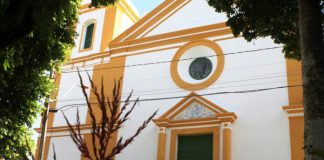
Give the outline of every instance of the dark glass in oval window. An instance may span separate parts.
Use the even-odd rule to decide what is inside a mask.
[[[190,65],[189,68],[189,73],[192,78],[197,80],[201,80],[209,76],[212,70],[212,62],[207,58],[203,57],[195,59]]]

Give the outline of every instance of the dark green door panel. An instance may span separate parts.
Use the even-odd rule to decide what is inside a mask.
[[[177,160],[212,160],[213,158],[213,137],[212,133],[207,135],[201,135],[179,136],[178,139],[178,143]]]

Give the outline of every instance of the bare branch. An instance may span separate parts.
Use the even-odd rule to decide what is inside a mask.
[[[54,143],[52,143],[53,151],[53,160],[56,160],[56,152],[55,148]]]
[[[121,78],[117,82],[115,79],[111,98],[105,95],[104,82],[103,77],[101,80],[101,87],[99,91],[88,73],[87,73],[89,81],[91,85],[91,91],[90,93],[97,102],[95,106],[91,105],[85,86],[80,73],[78,73],[83,94],[87,103],[88,110],[91,120],[91,139],[92,147],[91,147],[93,154],[90,154],[89,149],[83,138],[81,131],[82,130],[80,120],[79,114],[79,110],[77,110],[76,122],[75,127],[71,125],[63,112],[63,114],[69,128],[71,137],[73,141],[77,146],[83,157],[85,157],[91,160],[112,160],[115,155],[118,154],[130,144],[153,119],[157,112],[155,112],[145,121],[143,123],[132,136],[123,141],[123,138],[119,138],[116,145],[110,149],[108,149],[109,144],[116,142],[111,142],[114,135],[123,125],[129,118],[134,109],[138,104],[139,100],[138,98],[133,102],[132,106],[128,109],[128,107],[130,104],[133,91],[129,94],[121,107]],[[91,107],[96,107],[100,110],[95,110]],[[96,117],[96,115],[100,115],[102,117]],[[101,112],[99,113],[94,113],[96,111]],[[97,118],[100,118],[100,121],[97,120]]]

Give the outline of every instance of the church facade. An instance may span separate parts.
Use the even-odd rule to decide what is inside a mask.
[[[115,80],[121,79],[122,85],[121,98],[125,99],[132,90],[133,98],[140,97],[140,103],[134,110],[128,122],[118,131],[118,135],[114,139],[131,136],[145,119],[158,109],[157,115],[152,123],[120,154],[115,157],[116,160],[270,160],[303,160],[303,103],[301,83],[301,68],[299,62],[285,59],[281,51],[281,46],[275,43],[269,38],[262,38],[249,42],[240,37],[234,37],[230,28],[225,24],[226,18],[225,14],[217,13],[204,0],[165,0],[159,6],[140,19],[135,7],[127,0],[120,0],[116,6],[98,9],[88,8],[88,2],[83,2],[80,13],[80,19],[76,29],[79,35],[75,41],[76,45],[72,52],[70,60],[63,68],[61,73],[55,77],[58,91],[53,97],[55,101],[51,102],[50,108],[59,112],[49,114],[44,153],[44,159],[52,159],[54,143],[57,160],[71,160],[84,159],[70,137],[67,125],[62,113],[63,111],[72,124],[76,122],[76,111],[79,110],[84,138],[90,142],[90,120],[80,86],[77,69],[79,69],[86,86],[90,86],[87,76],[88,73],[96,84],[100,86],[102,78],[105,86],[105,93],[110,94]],[[89,97],[93,96],[88,89]]]

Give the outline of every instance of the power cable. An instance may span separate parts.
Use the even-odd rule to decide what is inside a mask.
[[[139,102],[156,101],[163,100],[176,99],[185,98],[210,96],[211,95],[216,95],[233,94],[237,94],[252,93],[266,91],[280,89],[287,88],[300,87],[304,85],[288,85],[286,86],[282,86],[266,88],[254,89],[249,90],[231,91],[217,92],[209,93],[198,95],[177,96],[169,97],[154,98],[142,99],[138,100]],[[85,103],[81,103],[79,104],[71,104],[63,106],[55,110],[50,111],[52,112],[56,112],[63,109],[67,107],[73,107],[71,108],[78,107],[85,107],[88,105]],[[135,100],[130,100],[130,102],[133,102],[137,100]],[[92,104],[99,104],[97,103],[89,103]],[[120,101],[123,102],[125,101]]]
[[[179,90],[179,88],[171,88],[167,89],[156,89],[136,91],[137,94],[134,94],[133,96],[139,97],[147,95],[153,95],[170,93],[187,92],[187,91]],[[290,76],[297,76],[301,74],[299,73],[295,73],[293,74],[284,75],[276,76],[272,76],[256,78],[244,79],[239,80],[231,81],[218,82],[212,85],[213,86],[221,84],[229,84],[245,82],[259,80],[264,80],[278,78]],[[75,101],[85,99],[83,98],[77,98],[73,99],[63,100],[59,100],[56,102],[62,102]],[[206,90],[216,89],[223,88],[231,88],[236,86],[213,87],[210,86],[209,88],[205,89]],[[129,92],[125,93],[123,93],[122,97],[126,97],[131,93]],[[168,92],[158,92],[160,91],[170,91]],[[177,89],[177,91],[172,92],[172,90],[174,90]],[[238,87],[244,86],[246,85],[241,85]],[[284,81],[279,81],[282,82],[286,82],[286,80]],[[138,94],[139,93],[145,93],[143,94]],[[250,85],[254,85],[252,84],[247,84]],[[265,82],[268,83],[270,82]],[[147,93],[149,94],[144,94]],[[264,84],[263,82],[262,84]]]
[[[87,69],[79,70],[79,72],[98,70],[114,69],[123,68],[133,67],[142,66],[158,64],[168,63],[180,61],[192,60],[197,58],[199,57],[194,57],[196,58],[189,58],[174,60],[161,61],[157,62],[143,63],[128,65],[118,66],[103,68],[99,68]],[[249,53],[261,51],[267,50],[271,50],[275,49],[282,48],[282,46],[276,46],[278,47],[261,48],[259,49],[249,50],[234,52],[224,53],[223,55],[219,55],[201,56],[202,57],[206,57],[206,58],[210,57],[221,56],[233,55],[236,54]],[[78,72],[77,70],[67,71],[63,71],[62,69],[62,73],[69,73]]]
[[[280,64],[285,63],[284,61],[280,61],[280,62],[271,63],[259,65],[253,65],[243,66],[232,68],[227,68],[226,71],[227,72],[235,70],[240,70],[250,68],[263,67],[267,66]],[[127,83],[143,82],[143,81],[147,80],[164,79],[169,78],[171,77],[164,76],[160,76],[158,77],[146,78],[142,79],[138,79],[129,81],[127,79]],[[279,74],[281,73],[284,74],[287,72],[280,72],[280,73],[266,74],[267,75]],[[65,89],[61,87],[60,87],[60,89]],[[263,75],[259,75],[257,76],[261,76]],[[176,87],[175,89],[177,89]],[[138,94],[138,91],[137,92]]]

